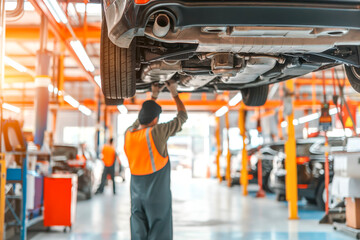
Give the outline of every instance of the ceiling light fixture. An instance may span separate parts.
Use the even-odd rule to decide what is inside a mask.
[[[44,0],[44,2],[47,7],[55,19],[58,23],[62,23],[67,24],[68,22],[68,21],[67,17],[57,1],[55,0]]]
[[[89,116],[93,113],[92,112],[90,109],[83,105],[80,105],[78,109],[80,109],[78,110],[87,116]]]
[[[79,40],[72,40],[74,41],[70,41],[70,44],[73,49],[79,58],[82,64],[86,70],[90,72],[94,72],[95,70],[95,68],[89,57],[86,52],[85,49],[82,44]]]
[[[122,105],[118,105],[117,107],[120,113],[123,114],[127,114],[128,112],[128,108],[127,110],[126,106]]]
[[[229,106],[235,106],[242,101],[242,95],[240,92],[236,94],[229,102]]]
[[[76,108],[78,108],[80,104],[79,103],[79,102],[69,95],[65,95],[64,97],[64,101],[65,101],[73,107]]]
[[[314,113],[303,117],[301,117],[298,119],[298,123],[301,124],[315,120],[321,117],[319,116],[322,114],[318,113]]]
[[[337,108],[333,108],[329,110],[329,114],[332,115],[333,115],[338,113],[338,109]]]
[[[2,106],[3,108],[8,110],[11,111],[15,112],[16,113],[20,113],[20,108],[17,107],[9,104],[7,103],[3,103]]]
[[[22,65],[10,58],[6,56],[4,56],[4,60],[5,64],[10,66],[14,68],[15,69],[20,72],[24,72],[24,73],[28,71],[28,69]]]
[[[94,75],[94,80],[101,89],[101,79],[100,75],[96,75],[95,77]]]
[[[229,111],[229,108],[226,106],[221,107],[219,110],[218,109],[215,113],[216,118],[217,117],[221,117],[222,116]]]

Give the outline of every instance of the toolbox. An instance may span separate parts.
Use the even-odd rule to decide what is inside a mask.
[[[77,174],[54,174],[49,177],[45,177],[44,182],[44,226],[48,227],[57,226],[63,226],[71,228],[75,220],[76,207],[77,197]]]

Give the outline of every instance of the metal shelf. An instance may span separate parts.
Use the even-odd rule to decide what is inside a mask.
[[[22,185],[22,196],[6,196],[7,201],[14,199],[19,199],[21,202],[21,212],[20,216],[17,216],[16,213],[9,203],[10,210],[16,220],[9,224],[4,225],[11,226],[16,226],[20,228],[20,240],[27,240],[27,228],[43,220],[43,215],[36,216],[29,220],[29,215],[27,211],[27,201],[26,203],[27,195],[27,174],[28,176],[27,162],[29,156],[36,156],[43,155],[43,152],[8,152],[5,154],[9,154],[18,156],[22,156],[22,167],[20,168],[7,169],[6,179],[6,183],[18,183]]]

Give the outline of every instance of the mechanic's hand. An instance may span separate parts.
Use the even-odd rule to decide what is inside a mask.
[[[151,86],[152,93],[152,97],[153,99],[157,99],[160,93],[163,89],[166,86],[159,87],[159,83],[153,83]]]
[[[174,97],[178,96],[177,87],[178,85],[176,81],[174,80],[169,80],[165,82],[166,86],[171,94],[172,96],[173,97]]]

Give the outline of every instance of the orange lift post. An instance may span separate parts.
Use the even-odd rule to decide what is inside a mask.
[[[291,220],[298,219],[298,199],[297,176],[296,150],[295,128],[293,123],[294,117],[294,100],[292,95],[291,100],[291,113],[287,116],[288,130],[287,136],[287,140],[285,144],[285,151],[286,159],[285,157],[286,179],[286,198],[288,202],[289,218]],[[292,94],[294,91],[294,80],[288,80],[285,84],[288,94]]]
[[[3,239],[4,235],[5,219],[5,192],[6,174],[5,155],[5,154],[0,153],[0,239]]]
[[[5,10],[5,0],[0,0],[0,239],[2,240],[4,238],[5,210],[5,193],[6,171],[6,167],[5,156],[2,152],[2,134],[3,128],[2,130],[3,108],[2,110],[3,102],[3,87],[5,74],[4,71],[5,70],[4,66],[5,44],[5,28],[6,30],[5,19],[6,15]]]
[[[222,179],[220,171],[220,158],[222,150],[221,148],[220,133],[220,118],[218,117],[216,117],[216,133],[217,151],[216,159],[217,171],[217,179],[218,177],[220,184],[222,181]]]
[[[227,131],[227,155],[226,157],[227,161],[226,174],[226,178],[228,187],[231,187],[232,183],[231,174],[231,154],[230,149],[229,128],[229,113],[228,111],[225,115],[225,123]]]
[[[243,195],[246,196],[248,195],[248,188],[247,190],[248,182],[248,158],[246,148],[246,138],[245,119],[245,107],[243,101],[240,105],[239,113],[238,126],[240,130],[240,135],[241,133],[243,143],[242,156],[242,166],[240,182],[242,186],[243,191]]]

